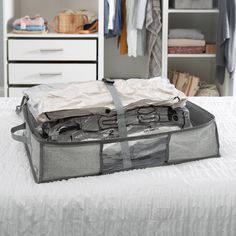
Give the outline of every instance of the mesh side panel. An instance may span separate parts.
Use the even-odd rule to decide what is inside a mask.
[[[85,176],[90,175],[99,174],[100,170],[100,143],[95,145],[86,145],[68,146],[64,146],[60,145],[60,146],[45,145],[43,148],[43,180],[45,181],[64,178],[78,176]]]
[[[181,161],[185,161],[202,158],[217,156],[219,147],[218,146],[216,127],[215,123],[211,123],[211,124],[205,127],[193,130],[175,133],[171,135],[169,147],[169,162]]]
[[[30,142],[29,143],[27,146],[28,146],[28,150],[30,155],[31,163],[32,161],[32,166],[34,169],[34,170],[37,180],[39,180],[40,162],[40,145],[38,141],[34,139],[34,138],[31,133],[29,128],[27,125],[26,132],[26,136],[29,137]]]
[[[163,135],[165,136],[161,136],[154,138],[149,138],[132,141],[129,141],[130,153],[131,155],[132,169],[139,168],[144,168],[157,166],[161,165],[166,161],[167,153],[168,135]],[[121,152],[121,147],[120,143],[112,143],[110,144],[105,144],[103,147],[102,157],[103,163],[102,173],[106,174],[107,173],[111,173],[124,170],[123,166],[123,162]]]
[[[31,156],[33,166],[37,179],[39,179],[40,163],[40,146],[39,142],[38,142],[31,136],[32,153]]]

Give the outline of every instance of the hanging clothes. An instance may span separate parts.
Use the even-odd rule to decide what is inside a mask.
[[[122,17],[122,0],[116,0],[116,5],[115,14],[114,25],[113,30],[112,32],[114,36],[119,36],[121,33],[123,24]]]
[[[120,47],[120,55],[128,54],[129,57],[145,56],[148,50],[150,70],[149,71],[150,76],[160,75],[161,59],[161,35],[160,37],[161,27],[160,15],[161,9],[160,4],[160,0],[105,0],[105,35],[108,37],[120,36],[118,43]],[[111,27],[111,22],[113,22],[113,27]],[[114,11],[114,2],[115,4],[115,14]],[[146,17],[149,17],[147,22]],[[147,36],[147,31],[150,33]],[[149,16],[147,15],[149,12]]]
[[[146,16],[146,10],[147,0],[137,0],[137,7],[134,9],[135,13],[135,20],[134,18],[135,22],[134,23],[136,28],[141,30],[142,29],[143,29]]]
[[[134,9],[135,13],[134,24],[137,29],[137,55],[140,56],[144,56],[146,53],[146,43],[147,45],[146,39],[147,35],[146,34],[146,28],[144,24],[145,23],[146,15],[146,10],[147,0],[137,0],[137,4],[136,2],[137,7]]]
[[[137,28],[135,27],[133,19],[134,19],[135,15],[135,11],[134,11],[136,3],[137,0],[126,0],[126,6],[127,24],[127,34],[128,52],[128,56],[132,57],[137,57]]]
[[[161,5],[160,0],[148,0],[147,3],[146,18],[147,40],[147,46],[149,61],[149,73],[148,78],[153,77],[160,76],[161,72],[162,49],[161,28],[162,28],[161,17]]]
[[[127,24],[127,33],[128,51],[128,55],[134,57],[141,56],[145,55],[146,49],[146,28],[144,27],[145,13],[146,5],[147,1],[145,0],[126,0]]]
[[[104,0],[104,33],[106,36],[109,32],[108,26],[109,20],[109,4],[108,0]]]
[[[117,0],[113,1],[109,0],[105,0],[104,5],[105,3],[104,18],[104,34],[105,34],[107,38],[113,37],[120,36],[122,29],[123,24],[122,19],[122,0]],[[114,6],[115,3],[115,8]]]
[[[126,13],[126,0],[122,0],[122,22],[123,22],[121,34],[118,40],[118,45],[119,43],[120,48],[119,50],[121,55],[124,55],[128,53],[127,36]]]
[[[146,28],[144,28],[140,30],[137,30],[137,56],[145,56],[146,54],[146,43],[147,45],[146,36]]]
[[[108,30],[113,30],[114,26],[115,15],[116,11],[116,0],[108,0],[109,8],[109,15],[108,26]]]
[[[234,78],[236,67],[236,0],[225,0],[223,1],[218,1],[219,7],[219,18],[217,38],[217,44],[216,67],[217,65],[216,72],[216,77],[218,81],[222,84],[224,83],[225,73],[226,68],[231,78]]]

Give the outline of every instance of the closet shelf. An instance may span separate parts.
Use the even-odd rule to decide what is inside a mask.
[[[7,36],[9,38],[98,38],[98,33],[88,34],[69,34],[51,33],[52,32],[45,34],[22,34],[8,33]]]
[[[219,9],[170,9],[168,10],[169,14],[188,13],[206,13],[210,14],[215,13],[219,13]]]
[[[214,58],[217,56],[214,54],[168,54],[168,58]]]

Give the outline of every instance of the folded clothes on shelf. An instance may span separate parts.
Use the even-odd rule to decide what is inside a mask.
[[[24,30],[29,31],[42,31],[46,29],[46,26],[44,25],[29,25],[25,27]],[[19,25],[15,25],[12,27],[16,30],[23,30],[21,26]]]
[[[17,30],[13,29],[12,33],[17,34],[47,34],[48,32],[48,30],[34,31],[21,30]]]
[[[13,33],[24,34],[40,34],[47,33],[47,27],[44,18],[39,15],[35,15],[37,16],[31,17],[27,16],[17,19],[13,22]]]
[[[168,47],[204,47],[206,45],[206,41],[205,40],[201,40],[185,39],[169,39],[168,42]]]
[[[204,46],[196,47],[188,46],[190,47],[180,47],[174,46],[176,47],[168,47],[168,53],[171,54],[198,54],[205,53],[205,48]]]
[[[200,30],[194,29],[173,29],[169,30],[168,38],[171,39],[189,39],[200,40],[204,40],[205,38],[205,37],[201,32]]]
[[[23,17],[15,20],[13,23],[13,27],[17,25],[20,25],[22,30],[26,28],[28,26],[43,26],[45,23],[44,18],[43,18],[39,15],[35,15],[34,17],[26,16]]]
[[[201,54],[206,52],[206,45],[205,36],[199,30],[195,29],[181,29],[176,28],[178,29],[172,29],[169,31],[168,38],[168,53],[171,54]]]

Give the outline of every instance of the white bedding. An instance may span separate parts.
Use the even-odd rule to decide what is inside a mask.
[[[0,232],[0,236],[103,236],[162,236],[189,236],[194,235],[205,236],[236,236],[236,98],[193,98],[192,100],[216,115],[220,138],[222,158],[205,160],[172,166],[154,168],[120,173],[104,176],[73,179],[66,181],[57,182],[46,184],[35,184],[32,177],[25,150],[23,145],[12,140],[10,134],[10,128],[23,122],[14,112],[15,106],[19,103],[19,99],[0,98]]]

